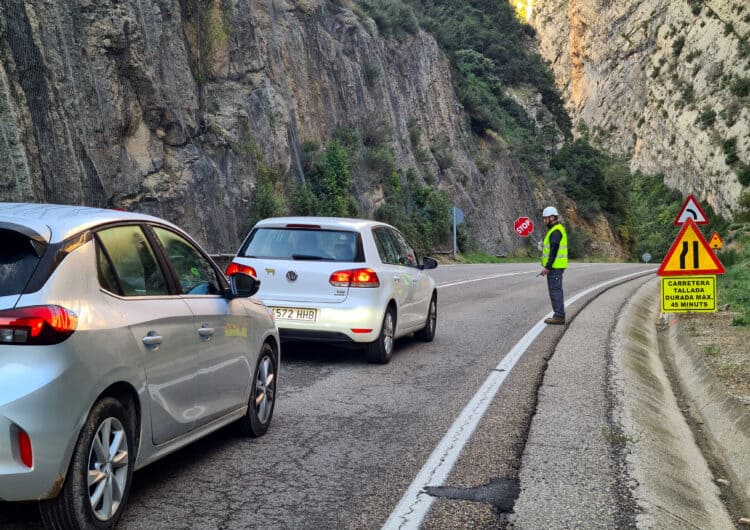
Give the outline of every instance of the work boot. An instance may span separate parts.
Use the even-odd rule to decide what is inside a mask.
[[[566,324],[565,323],[565,317],[553,316],[554,317],[546,318],[544,321],[545,324],[562,325]]]

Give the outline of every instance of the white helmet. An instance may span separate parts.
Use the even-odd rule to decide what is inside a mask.
[[[543,217],[554,216],[559,217],[559,214],[556,208],[551,206],[549,206],[543,209],[542,215]]]

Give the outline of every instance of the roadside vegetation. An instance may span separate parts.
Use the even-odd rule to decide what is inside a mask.
[[[731,324],[739,326],[750,326],[750,190],[746,190],[740,197],[739,209],[732,224],[728,225],[723,249],[717,255],[727,270],[725,274],[720,276],[717,281],[718,295],[720,304],[729,304],[730,309],[738,314]]]
[[[598,147],[599,134],[590,134],[585,125],[579,125],[577,139],[573,139],[571,124],[548,67],[530,45],[535,30],[519,21],[511,3],[480,0],[420,0],[408,3],[397,0],[359,0],[354,9],[361,20],[371,18],[381,35],[403,42],[422,29],[434,35],[450,60],[456,95],[463,106],[472,132],[498,148],[482,157],[482,165],[490,166],[492,157],[517,159],[531,175],[541,176],[562,202],[565,197],[573,200],[578,216],[589,225],[606,220],[620,236],[635,260],[648,253],[653,264],[663,259],[679,229],[672,224],[684,200],[680,194],[664,185],[661,176],[630,172],[626,161]],[[407,129],[418,167],[399,167],[393,148],[394,131],[382,116],[369,116],[359,124],[343,125],[330,134],[331,140],[324,145],[308,141],[301,146],[305,184],[275,185],[280,180],[260,163],[253,210],[261,217],[285,214],[347,216],[361,216],[362,197],[372,190],[383,190],[383,204],[375,213],[376,218],[400,228],[421,253],[433,253],[436,248],[452,248],[450,197],[433,185],[437,179],[425,163],[432,155],[440,172],[450,171],[453,163],[447,139],[438,139],[426,148],[416,119],[411,120]],[[719,292],[733,293],[731,303],[750,305],[745,299],[748,279],[740,269],[747,266],[747,242],[739,242],[722,253],[721,258],[728,270],[725,280],[732,283]],[[530,244],[503,258],[485,254],[476,246],[466,225],[458,226],[458,247],[467,263],[537,259],[537,247]],[[583,226],[569,228],[569,253],[573,259],[592,259],[594,236]],[[513,92],[530,89],[538,94],[553,118],[553,124],[541,122],[518,103]],[[701,204],[712,224],[702,227],[707,238],[714,232],[740,241],[742,230],[733,228],[708,205]],[[380,73],[371,65],[365,65],[368,80],[375,81]],[[716,118],[706,111],[701,119],[708,122]],[[745,212],[750,212],[750,204],[744,204]]]
[[[385,195],[384,204],[375,213],[375,218],[398,227],[421,254],[432,253],[436,247],[448,245],[451,236],[450,199],[446,193],[424,182],[413,168],[402,170],[397,167],[395,156],[389,144],[389,131],[374,119],[368,122],[369,126],[360,132],[347,128],[336,129],[329,144],[322,146],[314,142],[306,142],[301,149],[305,182],[294,189],[289,198],[280,190],[274,189],[271,172],[260,163],[253,202],[254,222],[265,217],[284,215],[306,215],[344,217],[360,217],[360,206],[357,200],[358,194],[367,190],[356,190],[351,175],[356,172],[370,185],[381,188]]]

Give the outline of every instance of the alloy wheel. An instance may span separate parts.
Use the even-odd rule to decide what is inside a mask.
[[[383,343],[384,351],[389,354],[392,351],[394,343],[394,322],[393,315],[391,311],[387,311],[385,317],[383,324]]]
[[[428,317],[429,321],[428,325],[430,329],[430,333],[434,335],[436,324],[437,313],[436,302],[433,297],[433,299],[430,304]]]
[[[90,504],[94,514],[99,521],[108,521],[114,516],[122,502],[128,477],[129,456],[128,439],[123,425],[117,418],[108,417],[99,425],[93,440],[89,456],[88,475],[87,480]]]
[[[259,364],[256,376],[255,394],[254,398],[256,417],[262,423],[266,423],[272,414],[275,395],[275,377],[273,360],[269,355],[265,355]]]

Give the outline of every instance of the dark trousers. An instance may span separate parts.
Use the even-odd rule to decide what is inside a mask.
[[[553,311],[555,317],[565,318],[564,297],[562,284],[564,269],[551,269],[547,276],[547,282],[550,299]]]

